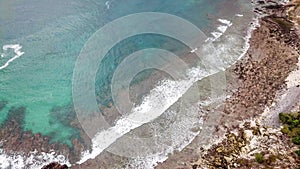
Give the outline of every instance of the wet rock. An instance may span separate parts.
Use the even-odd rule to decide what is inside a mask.
[[[1,147],[6,154],[11,155],[15,154],[16,152],[21,153],[25,156],[30,155],[34,150],[37,154],[42,153],[52,152],[53,149],[57,155],[62,155],[67,157],[71,154],[73,155],[69,159],[72,163],[79,159],[81,152],[77,151],[76,152],[67,145],[62,144],[58,143],[54,143],[50,144],[49,142],[49,138],[44,136],[40,133],[33,134],[31,131],[23,131],[22,127],[24,116],[26,109],[22,107],[14,107],[9,110],[8,119],[4,121],[3,125],[1,126],[0,133],[0,138],[2,138],[1,143]],[[83,146],[81,142],[77,141],[76,144],[76,150]]]
[[[53,162],[41,168],[44,169],[68,169],[68,166],[64,164],[65,165],[62,165],[56,162]]]

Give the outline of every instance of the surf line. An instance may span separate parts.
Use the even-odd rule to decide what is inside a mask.
[[[105,130],[98,132],[92,139],[92,150],[90,151],[88,150],[81,153],[81,159],[76,164],[81,164],[85,162],[90,159],[94,159],[117,140],[132,130],[145,124],[157,118],[182,97],[184,93],[186,93],[195,82],[209,76],[216,72],[206,72],[198,68],[194,68],[188,71],[188,78],[183,80],[175,81],[166,80],[161,82],[162,83],[150,91],[150,94],[145,97],[143,101],[139,106],[135,107],[131,110],[131,114],[118,120],[114,126]]]
[[[13,49],[15,54],[15,56],[7,61],[4,65],[0,66],[0,70],[1,70],[7,67],[12,62],[16,59],[23,55],[25,53],[21,51],[22,47],[20,44],[11,44],[9,45],[4,45],[3,47],[3,51],[7,51],[9,49]],[[3,54],[1,54],[1,58],[5,58],[5,55]]]

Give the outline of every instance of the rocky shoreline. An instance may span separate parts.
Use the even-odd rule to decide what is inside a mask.
[[[261,6],[256,8],[256,12],[265,16],[259,19],[260,27],[253,31],[250,43],[250,48],[244,58],[227,71],[229,82],[231,86],[228,87],[228,91],[232,95],[224,102],[224,113],[221,119],[220,125],[215,131],[221,135],[225,132],[225,135],[216,139],[217,143],[205,148],[193,149],[197,144],[197,140],[201,140],[201,138],[197,138],[186,148],[182,152],[178,152],[156,167],[160,169],[167,168],[228,168],[295,168],[299,167],[300,161],[298,156],[294,153],[295,147],[288,138],[281,131],[281,127],[274,127],[266,126],[264,122],[265,118],[263,114],[266,108],[277,102],[278,94],[281,94],[286,88],[286,80],[290,73],[298,68],[297,65],[300,52],[300,29],[299,25],[300,5],[300,1],[292,1],[284,5],[275,2],[257,1]],[[300,103],[299,98],[296,98],[295,103]],[[278,116],[277,113],[272,116]]]
[[[250,168],[265,168],[266,166],[272,168],[297,168],[300,163],[299,158],[293,153],[294,147],[286,136],[281,133],[281,127],[274,128],[267,126],[263,122],[262,115],[265,111],[266,106],[270,106],[275,102],[278,97],[278,92],[286,88],[286,80],[290,73],[297,69],[298,58],[300,54],[300,0],[295,0],[285,5],[279,4],[273,1],[269,2],[261,0],[254,2],[260,5],[255,11],[261,15],[266,15],[259,20],[260,26],[253,33],[250,42],[250,48],[245,57],[226,72],[230,86],[228,86],[228,92],[232,94],[225,102],[220,124],[224,124],[215,128],[216,133],[219,133],[218,143],[209,147],[200,148],[198,141],[202,139],[198,136],[194,141],[181,152],[176,152],[172,155],[164,162],[155,167],[159,169],[180,168]],[[39,152],[49,152],[52,150],[59,150],[54,153],[69,157],[69,161],[74,162],[78,160],[81,152],[85,149],[83,142],[89,142],[89,138],[83,141],[73,139],[73,148],[60,144],[50,144],[48,138],[41,135],[22,131],[20,119],[8,119],[5,123],[4,127],[0,130],[0,138],[7,138],[1,142],[1,148],[9,155],[14,155],[14,152],[24,152],[25,156],[34,148]],[[86,164],[73,166],[71,168],[92,168],[104,166],[117,167],[116,163],[120,166],[127,163],[128,159],[105,152],[94,160],[89,160]],[[67,167],[56,163],[51,163],[42,169],[62,169]],[[261,154],[264,158],[264,163],[258,163],[257,160]],[[25,110],[21,108],[17,108],[21,115]],[[80,126],[76,120],[72,123],[76,127]],[[83,138],[87,137],[82,134]]]
[[[47,162],[57,161],[63,163],[69,161],[73,162],[77,161],[80,157],[81,152],[84,150],[84,145],[81,141],[77,139],[73,139],[72,143],[73,147],[68,146],[68,145],[55,142],[51,143],[49,138],[38,133],[34,134],[30,131],[23,131],[22,125],[23,125],[24,114],[26,110],[22,107],[12,108],[9,112],[8,117],[1,126],[0,134],[0,138],[5,138],[0,141],[0,155],[5,153],[8,156],[15,158],[19,156],[25,158],[29,158],[33,157],[32,161],[33,160],[41,161],[39,158],[43,158]],[[20,163],[23,160],[19,159]],[[56,156],[59,157],[61,158],[56,158]],[[77,125],[73,127],[78,127]],[[0,160],[0,165],[2,162]]]

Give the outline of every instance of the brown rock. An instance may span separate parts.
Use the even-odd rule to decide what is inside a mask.
[[[56,162],[53,162],[41,168],[44,169],[68,169],[68,166],[64,164],[65,165],[62,165]]]

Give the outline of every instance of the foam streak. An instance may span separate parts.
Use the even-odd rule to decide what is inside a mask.
[[[9,64],[24,54],[25,53],[21,51],[22,47],[21,45],[17,44],[13,44],[11,45],[4,45],[3,47],[3,51],[7,51],[9,49],[14,49],[15,56],[7,61],[4,65],[1,66],[0,69],[1,70],[7,67],[8,65],[9,67]],[[1,58],[3,58],[6,56],[3,54],[1,54]]]

